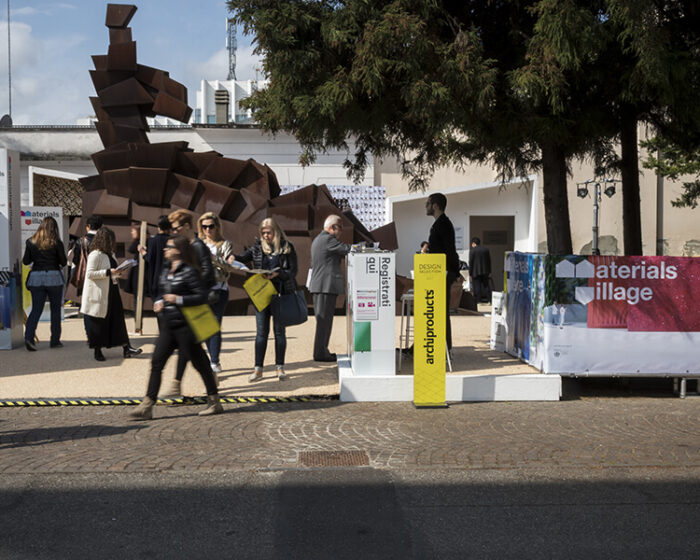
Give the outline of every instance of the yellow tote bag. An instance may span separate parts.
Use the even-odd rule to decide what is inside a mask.
[[[244,282],[243,287],[248,294],[254,305],[258,311],[261,311],[267,307],[271,302],[273,297],[278,293],[272,282],[261,274],[255,274],[249,278]]]
[[[201,304],[201,305],[182,307],[181,310],[194,335],[197,342],[200,343],[207,340],[220,331],[220,326],[216,317],[208,304]]]

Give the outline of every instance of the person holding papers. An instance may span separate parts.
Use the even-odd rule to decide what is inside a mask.
[[[94,356],[97,361],[106,361],[101,349],[122,346],[124,359],[140,354],[143,350],[130,347],[120,294],[116,283],[122,272],[128,271],[129,266],[118,267],[113,254],[116,242],[114,232],[106,227],[101,227],[97,232],[90,246],[82,294],[81,311],[85,317],[85,324],[89,346],[94,349]]]
[[[235,256],[235,260],[248,265],[254,269],[269,271],[264,275],[272,282],[279,294],[295,293],[297,288],[295,277],[298,271],[297,257],[294,247],[287,239],[284,233],[273,218],[266,218],[260,224],[259,228],[260,238],[242,254]],[[261,311],[256,310],[255,366],[254,371],[249,377],[249,382],[254,382],[262,379],[264,358],[266,351],[270,325],[271,310],[269,305]],[[284,368],[284,362],[287,342],[285,329],[274,317],[275,359],[277,377],[281,381],[287,378]]]

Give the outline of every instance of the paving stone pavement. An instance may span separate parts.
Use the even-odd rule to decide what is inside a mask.
[[[207,418],[197,417],[198,406],[156,407],[154,421],[128,422],[129,406],[0,409],[0,473],[29,473],[233,471],[300,467],[300,451],[361,451],[367,454],[370,467],[388,469],[485,469],[556,468],[654,468],[692,470],[700,467],[700,399],[628,397],[616,398],[585,397],[560,402],[542,403],[459,403],[444,409],[417,410],[409,403],[342,403],[335,401],[302,403],[226,405],[225,414]]]

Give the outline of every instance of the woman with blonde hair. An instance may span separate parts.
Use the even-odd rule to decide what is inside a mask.
[[[266,277],[271,280],[277,290],[281,294],[295,293],[297,288],[295,277],[298,271],[297,257],[294,247],[287,239],[284,233],[273,218],[266,218],[260,224],[259,228],[260,238],[241,255],[236,255],[235,259],[256,269],[270,270]],[[255,367],[253,373],[249,377],[249,382],[254,382],[262,379],[264,358],[266,351],[270,325],[271,310],[269,306],[261,311],[256,311]],[[275,352],[275,360],[277,376],[280,381],[286,379],[286,374],[284,370],[284,361],[286,349],[286,336],[285,327],[281,325],[274,318]]]
[[[233,250],[230,242],[222,237],[219,217],[214,212],[206,212],[198,220],[198,236],[207,246],[211,253],[211,258],[214,269],[215,283],[210,290],[210,300],[212,309],[220,325],[228,302],[229,291],[228,280],[231,268],[227,260],[233,255]],[[206,341],[207,351],[208,349],[212,369],[214,373],[220,373],[222,369],[219,358],[221,347],[221,331]]]
[[[89,346],[94,349],[94,356],[96,361],[106,361],[101,349],[122,346],[124,359],[140,354],[142,350],[130,346],[119,289],[116,284],[121,272],[116,270],[117,262],[113,255],[116,242],[114,231],[106,227],[101,227],[95,235],[90,245],[81,302],[81,311],[85,316],[85,324]]]
[[[37,325],[43,310],[45,302],[48,296],[50,304],[51,329],[50,348],[63,347],[60,341],[61,329],[61,318],[60,314],[62,305],[64,281],[61,270],[67,262],[64,246],[59,236],[58,224],[53,217],[45,217],[34,235],[27,240],[22,264],[33,265],[27,281],[27,287],[31,293],[32,301],[32,308],[26,323],[25,338],[25,345],[28,351],[36,351],[35,338]]]

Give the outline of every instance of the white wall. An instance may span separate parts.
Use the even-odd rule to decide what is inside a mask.
[[[461,260],[468,260],[469,236],[469,219],[470,215],[514,216],[515,238],[515,251],[534,251],[536,247],[537,222],[536,205],[532,202],[537,200],[537,180],[531,178],[526,187],[520,182],[509,185],[504,189],[499,189],[500,183],[491,183],[452,188],[441,191],[436,190],[418,194],[392,196],[387,199],[387,221],[394,220],[399,244],[396,269],[398,274],[408,276],[413,266],[413,256],[420,247],[420,242],[428,239],[429,231],[434,219],[425,213],[425,202],[430,192],[442,192],[447,198],[446,214],[456,228],[462,226],[464,238],[464,250],[458,251]]]

